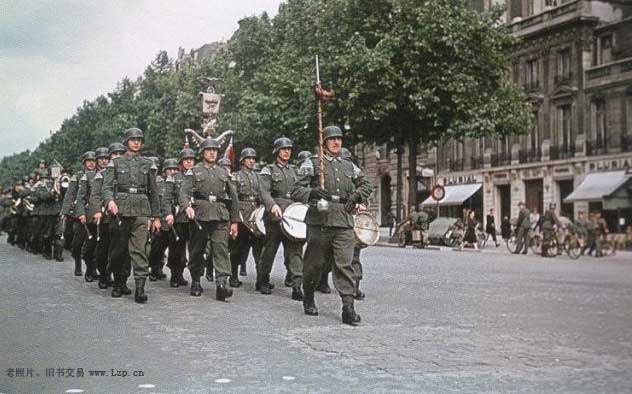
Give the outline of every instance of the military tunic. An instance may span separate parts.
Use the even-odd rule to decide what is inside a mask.
[[[548,250],[553,244],[553,240],[555,236],[555,231],[554,226],[556,225],[561,226],[561,223],[553,209],[549,209],[545,214],[543,220],[542,229],[543,233],[542,252],[542,257],[555,257],[549,255]]]
[[[164,200],[171,205],[164,207],[165,211],[164,213],[168,215],[170,213],[174,215],[174,226],[175,234],[172,231],[169,238],[169,254],[167,264],[172,274],[172,280],[174,275],[178,278],[183,278],[183,273],[187,263],[186,258],[187,246],[190,239],[189,228],[189,221],[184,210],[179,204],[179,193],[185,181],[184,173],[178,172],[173,176],[168,189],[172,189],[170,198]]]
[[[298,169],[292,164],[283,165],[277,162],[264,167],[260,173],[260,195],[265,208],[264,221],[266,233],[260,259],[257,282],[263,285],[270,283],[270,275],[279,246],[282,242],[284,251],[284,260],[291,277],[293,287],[301,286],[303,279],[303,249],[304,241],[296,241],[285,236],[281,229],[281,220],[270,213],[274,205],[278,205],[283,212],[293,202],[291,198],[291,187],[298,179]]]
[[[54,190],[54,181],[47,178],[39,181],[33,191],[33,198],[37,203],[37,217],[38,215],[37,229],[33,232],[41,243],[40,248],[46,258],[53,258],[53,246],[56,252],[60,247],[59,242],[55,242],[55,228],[57,224],[57,218],[60,212],[61,204],[59,193]]]
[[[113,246],[110,261],[110,266],[115,277],[115,282],[121,283],[125,281],[124,263],[129,255],[133,267],[135,280],[144,279],[148,276],[148,225],[150,218],[158,218],[160,214],[159,194],[156,183],[156,176],[157,168],[152,161],[137,154],[129,153],[111,160],[106,168],[103,183],[103,198],[106,208],[112,200],[117,204],[121,225],[113,235],[112,242]]]
[[[81,274],[81,250],[86,237],[85,227],[75,218],[76,201],[78,191],[79,181],[83,176],[84,172],[83,170],[72,176],[62,204],[62,214],[66,221],[66,228],[70,227],[72,231],[72,235],[71,254],[75,262],[75,274]]]
[[[81,255],[86,265],[86,279],[89,276],[95,277],[97,268],[96,259],[97,233],[97,225],[94,220],[94,216],[101,211],[99,206],[95,205],[92,196],[92,188],[97,174],[97,170],[86,170],[83,174],[78,183],[79,185],[77,190],[75,215],[77,219],[81,216],[86,216],[86,221],[84,229],[87,229],[86,236],[81,251]],[[101,228],[99,223],[99,237]]]
[[[324,190],[329,193],[332,197],[327,211],[319,212],[314,201],[309,200],[311,189],[319,187],[320,174],[318,158],[314,158],[303,163],[305,174],[294,184],[292,196],[298,201],[310,204],[305,220],[308,226],[307,231],[307,244],[304,260],[304,287],[306,300],[313,299],[313,294],[320,281],[323,266],[330,258],[333,263],[333,273],[334,285],[341,297],[344,305],[352,305],[355,294],[355,285],[354,281],[358,275],[354,270],[352,263],[355,242],[353,232],[354,220],[352,214],[345,209],[345,205],[349,199],[359,197],[358,202],[366,202],[373,190],[372,184],[364,175],[360,169],[349,160],[330,155],[325,155],[324,166]]]
[[[149,254],[150,268],[154,278],[150,280],[158,279],[156,275],[161,274],[164,263],[164,255],[169,243],[169,238],[172,231],[171,226],[164,219],[171,213],[172,199],[174,188],[174,181],[173,177],[164,178],[161,176],[156,176],[156,183],[158,188],[160,204],[161,231],[156,234],[152,237],[151,249]]]
[[[198,280],[204,274],[204,255],[208,238],[210,237],[214,264],[217,275],[217,284],[225,284],[227,278],[230,274],[230,264],[228,243],[229,231],[229,223],[240,223],[238,198],[235,188],[226,169],[214,164],[199,163],[184,174],[185,181],[180,185],[178,193],[178,201],[181,208],[190,206],[194,209],[196,223],[190,223],[191,244],[192,248],[189,265],[189,270],[194,281]]]
[[[233,175],[234,182],[239,200],[239,204],[242,220],[247,221],[252,213],[258,206],[261,200],[260,193],[260,181],[257,173],[244,167],[239,171]],[[231,249],[230,255],[231,259],[231,277],[237,281],[238,270],[239,266],[245,265],[250,250],[252,247],[255,266],[258,269],[262,244],[261,240],[254,236],[242,221],[240,224],[237,238],[230,243]]]
[[[529,245],[529,239],[531,226],[530,217],[530,211],[526,208],[522,208],[519,213],[517,224],[518,228],[517,241],[517,245],[515,253],[520,253],[527,254],[528,249]]]

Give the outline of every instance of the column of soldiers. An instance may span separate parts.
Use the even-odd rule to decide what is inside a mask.
[[[147,303],[146,282],[164,280],[165,251],[170,275],[169,286],[173,288],[189,286],[183,272],[188,268],[191,277],[190,296],[199,297],[203,294],[202,277],[215,282],[215,298],[220,301],[228,300],[242,283],[238,277],[245,275],[248,256],[252,252],[256,271],[255,290],[264,295],[270,295],[275,287],[270,275],[279,246],[283,244],[283,256],[287,274],[285,284],[292,288],[291,299],[302,302],[305,314],[318,315],[314,293],[316,289],[326,292],[328,272],[332,272],[334,285],[342,300],[342,322],[354,325],[360,322],[360,316],[355,312],[354,300],[365,298],[359,287],[361,276],[360,249],[356,247],[353,232],[353,213],[366,208],[373,187],[342,146],[343,136],[340,128],[332,126],[325,128],[324,185],[319,184],[321,164],[317,156],[305,151],[299,154],[298,166],[292,163],[293,142],[285,136],[274,141],[274,162],[256,171],[257,152],[252,148],[244,148],[239,157],[240,170],[231,173],[230,161],[219,158],[220,148],[218,141],[208,138],[202,142],[198,155],[186,145],[177,159],[166,159],[159,174],[159,162],[140,155],[144,140],[143,132],[136,128],[126,129],[123,142],[84,153],[81,158],[82,169],[73,175],[65,193],[58,193],[46,170],[42,169],[10,190],[6,190],[0,201],[4,214],[0,218],[0,223],[9,234],[9,242],[60,260],[64,242],[75,261],[74,274],[90,282],[97,280],[99,289],[112,288],[111,296],[116,298],[133,293],[127,285],[129,276],[134,275],[134,300],[138,303]],[[306,241],[298,241],[287,236],[281,229],[284,210],[294,202],[308,203]],[[244,222],[262,204],[264,208],[265,237],[256,237]],[[324,200],[327,210],[317,208]],[[15,204],[17,198],[28,203]]]

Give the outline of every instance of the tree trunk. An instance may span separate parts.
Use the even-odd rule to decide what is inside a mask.
[[[415,211],[417,207],[417,177],[416,166],[417,162],[418,142],[415,137],[416,133],[411,133],[411,136],[408,141],[408,159],[409,177],[408,182],[409,186],[408,205],[407,203],[408,211],[408,215]]]
[[[398,224],[402,221],[402,214],[403,200],[402,196],[403,190],[403,157],[404,147],[400,145],[396,149],[397,155],[397,181],[396,188],[397,186],[396,216],[396,220]]]

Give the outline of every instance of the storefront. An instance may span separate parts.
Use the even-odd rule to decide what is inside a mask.
[[[428,197],[421,205],[422,209],[427,210],[438,210],[438,216],[458,218],[463,218],[463,209],[473,209],[476,214],[476,218],[480,221],[483,216],[483,206],[482,183],[475,183],[471,184],[460,184],[444,186],[445,192],[445,197],[439,202],[435,201],[432,197]]]

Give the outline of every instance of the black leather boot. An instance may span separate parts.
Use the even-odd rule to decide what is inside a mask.
[[[179,287],[178,274],[172,271],[172,272],[169,285],[170,285],[171,288],[177,288]]]
[[[240,270],[239,275],[242,276],[247,276],[247,274],[246,263],[244,263],[240,265]]]
[[[99,277],[98,286],[99,289],[107,289],[108,287],[108,274],[104,272],[105,273],[101,273]]]
[[[125,295],[130,295],[132,292],[127,285],[127,278],[123,278],[125,277],[121,278],[121,285],[122,293]]]
[[[348,324],[354,326],[360,323],[361,319],[360,315],[359,315],[355,312],[354,307],[353,305],[344,305],[342,311],[342,321],[344,324]]]
[[[218,282],[216,285],[216,299],[219,301],[224,301],[228,298],[230,298],[233,294],[233,290],[229,288],[227,288],[225,282]]]
[[[323,274],[321,275],[321,279],[317,289],[320,292],[325,294],[329,294],[331,293],[331,289],[328,283],[329,274],[327,273],[328,274]]]
[[[155,281],[159,280],[159,276],[158,275],[157,270],[151,269],[151,271],[149,275],[149,279],[151,282],[155,282]]]
[[[214,281],[214,278],[213,269],[207,268],[205,277],[207,281],[212,282]]]
[[[243,284],[238,278],[230,276],[232,277],[229,279],[229,283],[230,287],[237,288],[241,286]]]
[[[195,279],[192,279],[192,283],[191,285],[190,292],[191,296],[193,296],[197,297],[201,296],[203,292],[203,288],[201,286],[199,278]]]
[[[290,271],[288,270],[285,277],[284,284],[287,287],[292,287],[293,285],[292,275]]]
[[[292,292],[291,298],[294,300],[298,301],[302,301],[304,300],[304,296],[300,286],[294,286]]]
[[[306,289],[303,301],[304,313],[307,315],[314,316],[318,316],[318,310],[315,304],[313,291],[307,291]]]
[[[183,272],[181,271],[177,273],[176,278],[177,281],[179,286],[186,286],[188,285],[188,281],[183,277]]]
[[[135,295],[134,299],[136,303],[145,303],[148,299],[147,295],[145,293],[144,286],[145,288],[146,279],[144,278],[140,278],[135,280],[135,284],[136,286],[135,291]]]
[[[356,279],[355,284],[355,299],[358,300],[364,300],[366,296],[365,293],[362,292],[359,287],[360,281],[359,279]]]
[[[115,277],[115,278],[111,295],[113,298],[117,298],[122,297],[123,293],[121,285],[122,283],[122,279],[118,277]]]
[[[74,275],[77,276],[83,276],[82,267],[81,259],[79,258],[75,258],[75,266]]]

